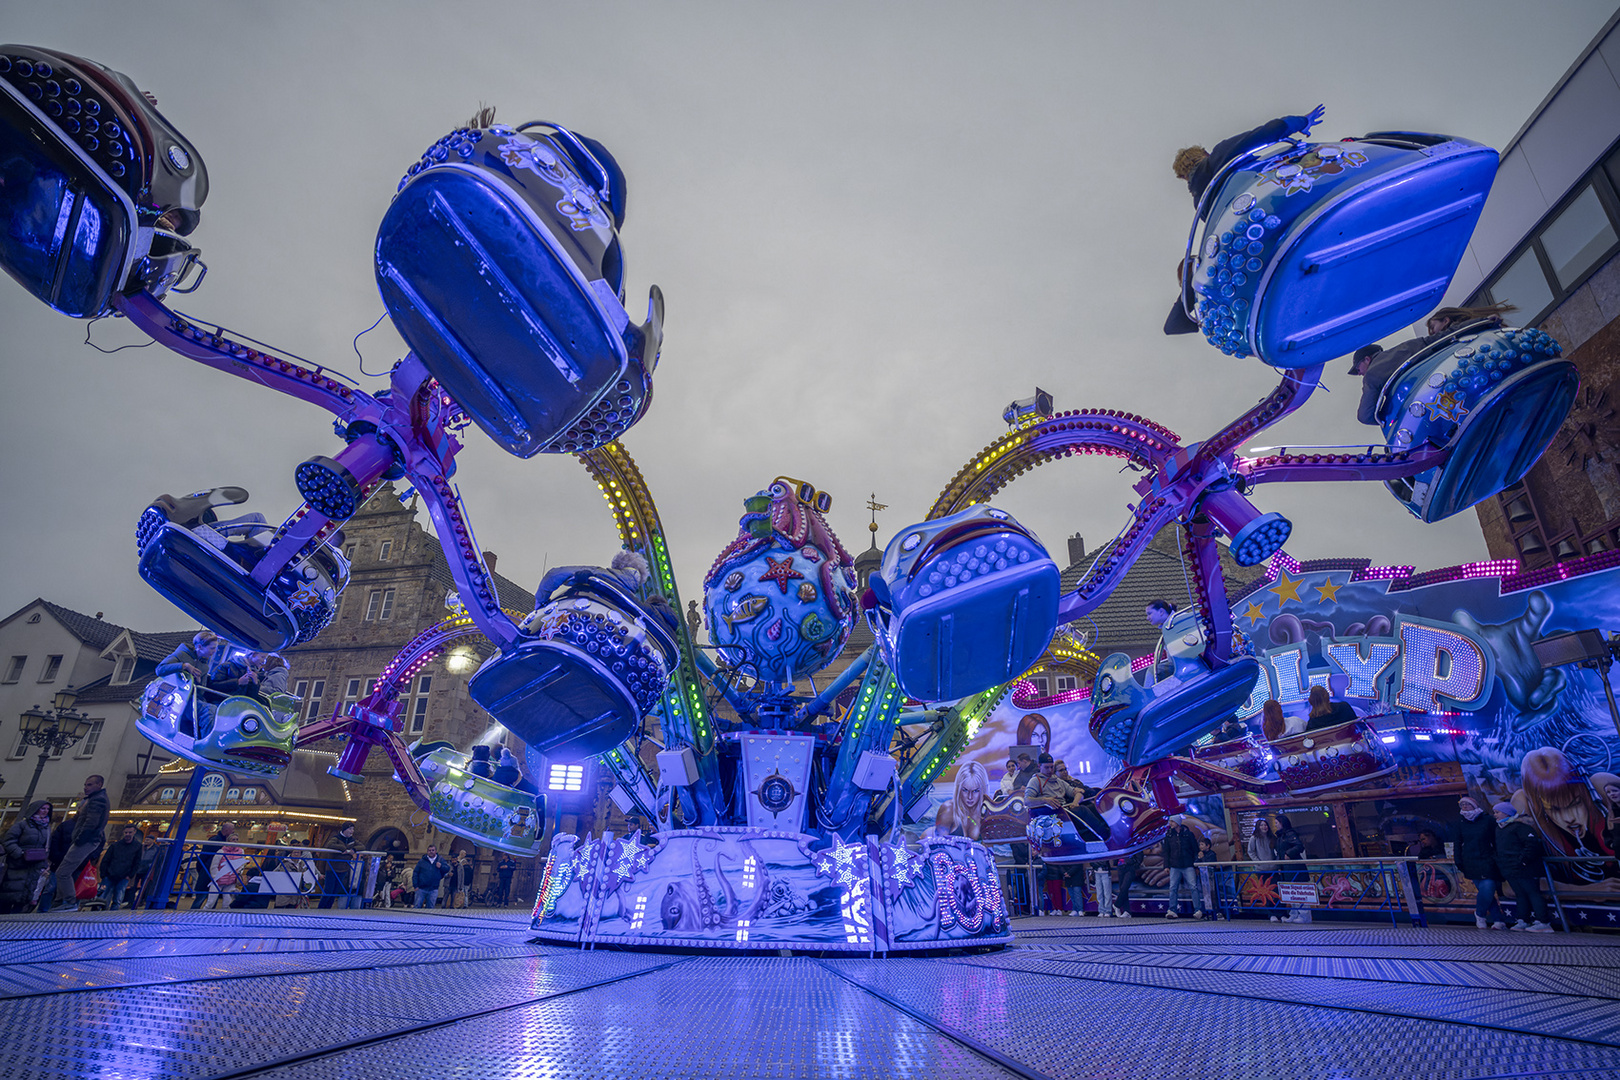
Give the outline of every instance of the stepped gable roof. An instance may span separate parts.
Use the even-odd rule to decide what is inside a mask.
[[[1101,656],[1118,651],[1142,656],[1150,652],[1159,640],[1159,630],[1146,621],[1144,610],[1149,601],[1162,598],[1184,608],[1189,602],[1190,569],[1184,567],[1180,553],[1178,531],[1173,525],[1157,534],[1106,601],[1079,623],[1089,630],[1090,649]],[[1227,580],[1228,601],[1244,592],[1249,582],[1265,574],[1265,567],[1238,567],[1228,554],[1225,545],[1220,545],[1222,566]],[[1062,590],[1070,592],[1093,564],[1115,546],[1113,540],[1062,572]]]
[[[525,588],[496,572],[492,572],[501,606],[511,610],[527,613],[535,609],[533,588]],[[437,542],[430,544],[429,567],[429,578],[449,590],[459,590],[446,557]]]

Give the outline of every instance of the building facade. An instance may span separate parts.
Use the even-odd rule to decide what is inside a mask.
[[[1509,302],[1518,308],[1510,323],[1541,328],[1558,340],[1580,372],[1581,385],[1573,411],[1545,454],[1520,483],[1476,508],[1492,559],[1519,558],[1528,570],[1620,549],[1620,253],[1620,13],[1616,13],[1504,150],[1493,190],[1446,302],[1468,306]]]

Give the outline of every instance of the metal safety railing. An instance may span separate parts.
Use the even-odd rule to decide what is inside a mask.
[[[379,881],[385,853],[280,845],[270,845],[206,840],[181,842],[177,860],[173,841],[160,840],[157,853],[146,873],[135,883],[134,906],[161,908],[173,903],[182,908],[191,897],[190,907],[261,907],[282,906],[369,907],[381,887],[393,888],[395,883]],[[173,865],[172,875],[165,870]]]

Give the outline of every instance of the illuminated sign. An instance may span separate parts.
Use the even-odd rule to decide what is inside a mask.
[[[1263,670],[1249,699],[1238,715],[1242,718],[1258,714],[1268,697],[1285,704],[1306,700],[1313,685],[1326,685],[1332,675],[1341,674],[1349,681],[1344,697],[1375,700],[1405,711],[1475,710],[1489,698],[1495,674],[1493,654],[1484,640],[1461,625],[1397,613],[1393,636],[1323,637],[1321,653],[1328,667],[1311,670],[1306,643],[1296,641],[1256,654]]]

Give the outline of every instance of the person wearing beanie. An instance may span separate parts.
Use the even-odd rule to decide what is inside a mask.
[[[507,787],[517,787],[522,778],[522,774],[515,757],[509,749],[503,746],[500,753],[499,763],[494,769],[492,777],[494,782]]]
[[[1495,840],[1496,848],[1495,858],[1498,870],[1512,891],[1518,920],[1510,929],[1542,933],[1553,932],[1548,917],[1548,905],[1539,887],[1539,879],[1544,871],[1545,845],[1538,830],[1520,816],[1513,803],[1504,801],[1494,805],[1493,812],[1498,824]]]
[[[1460,872],[1475,884],[1477,892],[1475,910],[1477,928],[1507,929],[1507,924],[1496,897],[1503,883],[1495,859],[1497,825],[1478,800],[1466,795],[1459,799],[1459,821],[1457,827],[1456,863]]]
[[[493,779],[495,772],[495,766],[492,761],[491,747],[480,744],[472,747],[471,758],[468,769],[473,775],[488,779]]]

